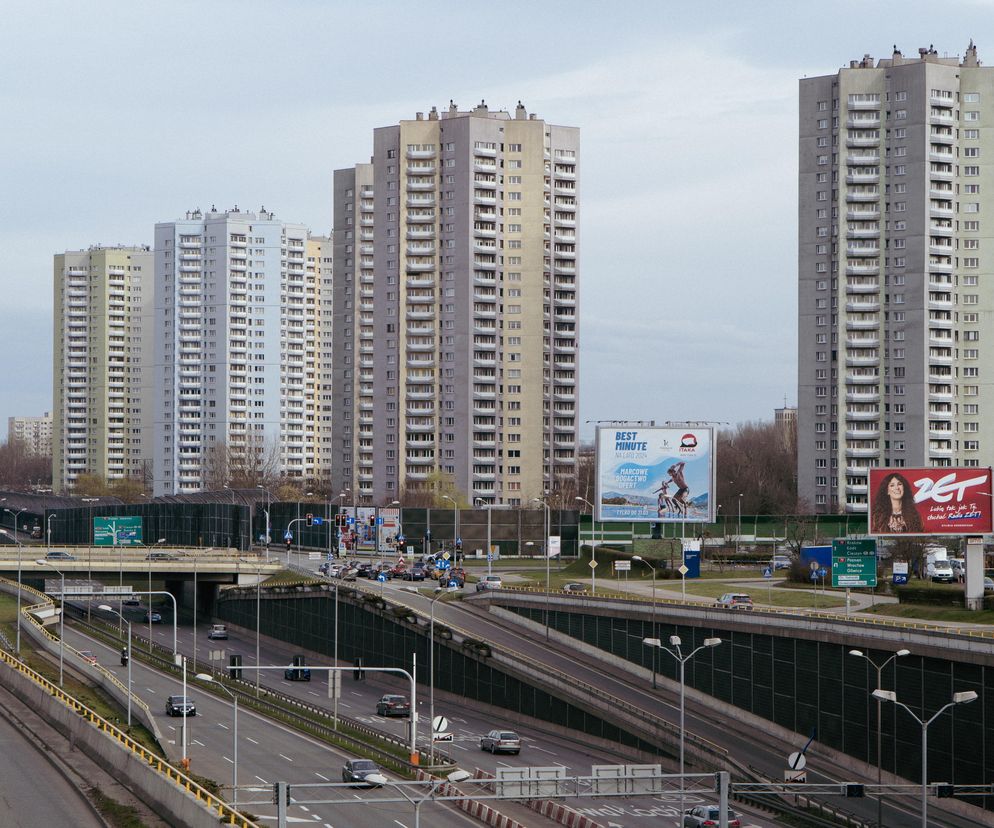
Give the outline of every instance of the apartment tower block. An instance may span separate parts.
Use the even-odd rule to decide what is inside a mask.
[[[334,172],[335,331],[333,485],[353,503],[382,505],[450,479],[466,503],[524,504],[575,474],[577,450],[578,128],[552,126],[519,106],[514,113],[492,111],[483,103],[466,112],[450,102],[448,109],[374,130],[372,161]]]
[[[972,42],[962,59],[939,56],[931,47],[907,58],[898,51],[877,63],[869,55],[834,74],[800,81],[799,190],[799,340],[798,491],[819,512],[866,512],[869,467],[991,465],[994,437],[994,315],[994,217],[994,112],[994,69],[980,66]]]

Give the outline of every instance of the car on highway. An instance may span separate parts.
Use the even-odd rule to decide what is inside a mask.
[[[320,574],[330,578],[330,572],[331,564],[328,562],[324,562],[319,565],[318,570]]]
[[[213,640],[224,640],[228,639],[228,632],[226,626],[222,624],[213,624],[208,633],[208,639]]]
[[[97,664],[97,658],[93,652],[89,650],[82,650],[78,653],[84,660],[91,664]]]
[[[311,670],[301,665],[295,665],[284,670],[284,678],[288,681],[305,681],[309,682],[311,679]]]
[[[476,584],[476,591],[494,590],[502,588],[502,578],[498,575],[487,575],[481,577]]]
[[[145,559],[149,561],[167,561],[178,560],[178,556],[176,554],[162,551],[154,551],[148,553]]]
[[[171,695],[167,698],[166,705],[166,714],[170,716],[193,716],[197,715],[195,703],[187,696],[179,695]]]
[[[562,591],[566,593],[584,593],[588,590],[585,584],[577,582],[570,582],[563,585]]]
[[[125,597],[123,603],[124,606],[141,607],[141,599],[137,596]]]
[[[54,550],[46,553],[46,560],[77,560],[71,552],[60,550]]]
[[[685,810],[682,824],[683,828],[710,828],[719,826],[719,806],[705,805]],[[728,818],[727,825],[731,828],[740,828],[741,822],[736,812],[729,808],[727,812]]]
[[[145,623],[162,623],[162,616],[160,612],[154,611],[146,611],[144,618]]]
[[[736,609],[744,609],[749,610],[753,609],[753,602],[751,598],[748,594],[738,593],[726,593],[717,600],[716,606],[725,608]]]
[[[368,782],[366,777],[373,776],[383,776],[383,771],[374,761],[367,759],[350,759],[345,762],[342,773],[342,781],[346,783],[366,785],[372,787],[377,787],[381,784],[378,782]]]
[[[519,754],[521,746],[519,736],[513,731],[498,729],[493,729],[480,738],[480,746],[481,750],[490,752],[493,754],[500,753]]]
[[[411,711],[410,703],[405,695],[386,694],[377,703],[376,711],[377,715],[384,717],[400,717],[409,716]]]

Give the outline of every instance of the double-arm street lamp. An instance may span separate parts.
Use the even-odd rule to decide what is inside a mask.
[[[656,571],[656,567],[647,560],[640,556],[636,555],[632,557],[632,561],[640,562],[645,564],[651,569],[652,581],[652,594],[651,592],[652,608],[651,622],[652,630],[652,638],[655,639],[656,629],[656,593],[655,589]],[[652,686],[655,690],[657,686],[656,675],[656,653],[654,649],[652,663]]]
[[[231,698],[233,703],[233,765],[232,788],[232,806],[236,811],[238,806],[238,722],[238,696],[211,675],[204,673],[195,674],[195,679],[207,683],[221,690]]]
[[[642,640],[644,644],[664,651],[670,654],[679,664],[680,699],[679,752],[680,793],[679,814],[684,814],[684,781],[683,777],[685,765],[684,755],[685,735],[685,665],[700,651],[707,648],[712,648],[721,644],[721,638],[705,638],[703,644],[684,656],[682,652],[682,639],[676,635],[671,635],[669,641],[673,649],[664,646],[658,638],[647,638]]]
[[[921,828],[928,828],[927,809],[927,794],[928,790],[927,767],[927,737],[928,727],[946,710],[957,705],[973,702],[977,699],[977,692],[969,691],[954,693],[951,701],[938,710],[932,717],[926,720],[920,717],[906,705],[898,701],[895,691],[887,691],[877,688],[871,694],[879,700],[891,702],[907,711],[922,727],[921,749]]]
[[[15,511],[9,508],[5,508],[4,511],[9,513],[14,516],[14,527],[13,525],[14,533],[13,537],[16,543],[17,540],[17,526],[19,515],[28,510],[27,509],[23,509]]]
[[[854,649],[849,651],[848,655],[862,658],[875,668],[877,675],[876,688],[882,688],[882,670],[897,658],[910,655],[910,650],[906,649],[899,650],[891,655],[879,665],[861,650]],[[876,751],[876,758],[878,782],[878,787],[882,782],[881,729],[881,709],[882,701],[878,696],[877,704]],[[883,795],[878,793],[878,806],[877,825],[883,825],[882,816]],[[894,667],[895,675],[894,685],[896,688],[896,663]]]
[[[551,593],[551,558],[549,546],[550,522],[550,507],[546,500],[539,498],[532,498],[532,502],[540,503],[545,508],[544,535],[542,547],[546,560],[546,602],[545,617],[546,639],[548,640],[550,636],[550,628],[549,624]]]
[[[132,648],[131,623],[119,612],[107,604],[100,604],[96,609],[118,615],[127,626],[127,664],[128,670],[127,677],[127,725],[130,730],[132,719]]]
[[[60,633],[59,656],[59,686],[63,687],[64,669],[64,620],[65,614],[64,610],[65,594],[65,574],[48,561],[44,559],[37,559],[36,564],[49,567],[59,574],[61,578],[60,607]]]

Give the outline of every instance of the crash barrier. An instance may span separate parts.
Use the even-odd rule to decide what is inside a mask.
[[[4,683],[19,698],[47,719],[75,745],[83,750],[119,779],[140,791],[143,799],[172,824],[209,827],[220,823],[247,828],[258,828],[257,824],[240,814],[220,798],[207,790],[59,687],[9,653],[0,651],[0,665],[6,675]]]
[[[603,824],[596,821],[585,815],[581,814],[560,801],[545,799],[527,799],[524,804],[541,815],[568,828],[604,828]],[[477,768],[473,776],[478,779],[497,779],[494,775],[484,770]],[[490,789],[495,789],[496,785],[490,785]]]
[[[486,825],[495,828],[529,828],[526,825],[501,813],[486,803],[468,797],[464,799],[454,799],[449,803]],[[443,797],[459,796],[463,793],[454,783],[444,782],[436,786],[435,791]],[[431,774],[419,769],[415,777],[419,781],[437,779]],[[602,826],[591,826],[588,828],[602,828]]]

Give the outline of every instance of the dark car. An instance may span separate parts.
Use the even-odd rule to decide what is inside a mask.
[[[178,560],[178,556],[172,553],[160,551],[154,551],[148,553],[146,556],[146,560],[151,561],[169,561]]]
[[[162,623],[162,616],[159,612],[155,611],[146,611],[144,618],[145,623]]]
[[[480,746],[481,750],[491,752],[492,754],[501,753],[520,754],[520,737],[514,732],[506,730],[495,729],[480,738]]]
[[[588,590],[585,584],[577,582],[571,582],[563,585],[563,592],[570,593],[584,593]]]
[[[426,570],[423,564],[415,563],[411,568],[404,572],[403,577],[404,580],[417,581],[424,581],[426,577]]]
[[[310,669],[305,667],[296,666],[285,669],[284,674],[285,681],[311,681],[311,673]]]
[[[47,560],[76,560],[75,556],[67,551],[56,550],[47,552],[46,557]]]
[[[172,695],[167,698],[166,705],[166,713],[170,716],[196,716],[196,707],[194,702],[188,697],[181,695]]]
[[[367,777],[372,776],[382,776],[383,773],[380,767],[374,762],[368,759],[348,759],[345,764],[342,773],[342,781],[347,783],[367,785],[371,787],[377,787],[382,783],[376,782],[367,782]]]
[[[703,805],[685,811],[682,824],[683,828],[701,828],[715,826],[715,828],[719,825],[719,807],[710,805]],[[740,828],[741,822],[736,813],[729,808],[727,812],[728,818],[727,825],[731,828]]]
[[[383,696],[377,703],[376,713],[380,716],[387,717],[400,717],[409,716],[411,711],[410,703],[406,696],[389,694]]]

